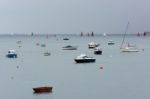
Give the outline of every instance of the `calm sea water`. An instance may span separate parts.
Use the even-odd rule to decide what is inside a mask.
[[[69,36],[70,40],[64,41],[62,36],[50,37],[47,39],[43,36],[30,37],[28,36],[2,36],[0,39],[0,89],[0,98],[3,99],[150,99],[150,90],[149,86],[150,82],[149,75],[150,77],[150,47],[149,43],[150,41],[150,37],[141,37],[131,36],[127,37],[125,41],[128,41],[136,45],[140,48],[140,52],[134,53],[124,53],[120,52],[119,48],[121,44],[122,38],[121,36],[101,37],[85,37]],[[77,64],[73,61],[75,57],[83,53],[84,53],[97,59],[95,63],[81,64]],[[54,88],[52,93],[48,94],[34,94],[32,88],[34,87],[45,86],[50,84]],[[103,55],[94,55],[92,49],[88,49],[87,44],[92,41],[99,43],[103,51]],[[15,49],[18,54],[18,59],[9,59],[5,57],[6,54],[9,49]],[[78,46],[78,50],[71,51],[63,50],[62,51],[62,47],[68,45],[73,45]],[[115,45],[107,45],[108,40],[115,40]],[[51,51],[51,56],[45,56],[42,54],[46,51]],[[36,43],[46,44],[46,47],[36,46]],[[20,40],[23,42],[20,44],[15,43]],[[99,69],[102,65],[104,69]],[[22,46],[20,48],[17,46]]]

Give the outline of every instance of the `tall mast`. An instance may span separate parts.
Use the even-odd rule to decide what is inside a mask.
[[[128,30],[129,24],[129,23],[128,21],[125,31],[123,38],[122,45],[121,43],[120,50],[122,48],[125,38],[126,35]]]

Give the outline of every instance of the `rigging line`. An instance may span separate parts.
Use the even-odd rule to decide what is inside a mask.
[[[122,45],[121,43],[120,50],[122,48],[125,38],[125,37],[127,33],[128,28],[130,23],[128,21],[125,31],[123,38]]]

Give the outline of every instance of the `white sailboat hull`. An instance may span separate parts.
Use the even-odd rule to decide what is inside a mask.
[[[133,47],[124,47],[126,48],[121,48],[121,52],[139,52],[139,50],[137,48]]]

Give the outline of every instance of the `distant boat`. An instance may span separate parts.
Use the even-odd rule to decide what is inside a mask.
[[[46,47],[46,45],[45,44],[41,44],[41,47]]]
[[[18,40],[20,41],[15,42],[18,44],[19,44],[23,41]]]
[[[78,56],[74,59],[76,63],[86,63],[95,62],[96,60],[96,59],[92,57],[88,57],[86,54],[82,54]]]
[[[53,87],[49,86],[45,86],[47,87],[39,87],[33,88],[34,93],[47,93],[52,92]]]
[[[69,38],[63,38],[63,40],[69,40]]]
[[[125,39],[128,28],[129,24],[129,21],[128,24],[127,24],[125,32],[122,43],[120,48],[121,52],[139,52],[139,49],[134,45],[132,45],[129,43],[123,47],[123,46]]]
[[[99,46],[100,44],[94,42],[90,42],[88,45],[88,48],[94,48]]]
[[[105,33],[103,33],[103,36],[106,37],[108,35]]]
[[[6,57],[11,58],[17,58],[17,52],[16,54],[15,50],[9,50],[6,56]]]
[[[45,53],[44,51],[44,56],[50,56],[52,54],[50,52],[46,51]]]
[[[62,46],[63,50],[77,50],[77,47],[75,46],[68,45],[63,47]]]
[[[83,32],[82,33],[81,31],[80,36],[83,36]]]
[[[94,33],[92,31],[91,36],[94,36]]]
[[[137,36],[140,36],[140,33],[138,31]]]
[[[114,45],[116,43],[112,40],[109,40],[108,43],[108,45]]]
[[[103,54],[102,53],[102,49],[100,47],[96,47],[94,50],[94,54],[99,55]]]

